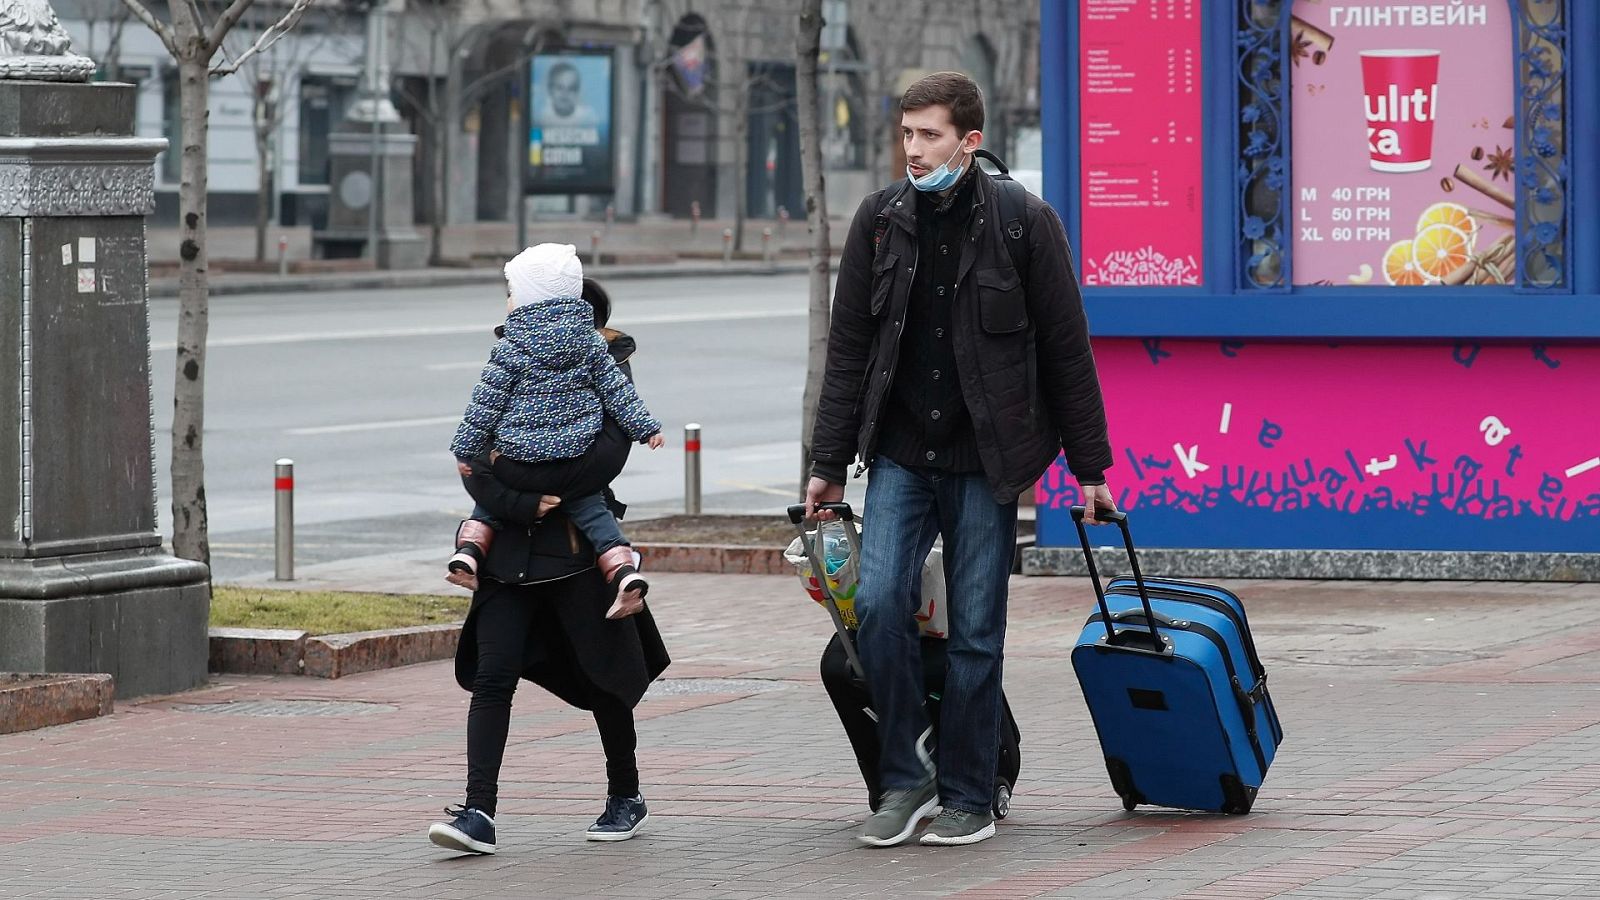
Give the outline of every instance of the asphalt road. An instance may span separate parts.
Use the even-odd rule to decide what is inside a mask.
[[[447,449],[467,398],[494,340],[490,329],[504,317],[503,300],[490,289],[452,288],[223,297],[212,300],[207,380],[206,477],[216,574],[221,579],[271,568],[273,460],[285,456],[296,460],[297,559],[311,561],[447,542],[454,521],[470,508]],[[707,511],[779,512],[793,494],[799,469],[800,404],[804,374],[806,282],[801,276],[727,276],[714,278],[615,281],[613,325],[634,335],[641,346],[633,367],[641,395],[666,426],[670,444],[659,452],[637,447],[615,489],[637,516],[682,510],[683,500],[682,426],[694,421],[704,426],[704,504]],[[156,300],[151,307],[158,473],[163,534],[170,534],[169,457],[176,300]]]

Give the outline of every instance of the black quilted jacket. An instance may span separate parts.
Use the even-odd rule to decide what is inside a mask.
[[[1072,473],[1088,484],[1100,482],[1112,462],[1104,409],[1084,311],[1063,228],[1055,210],[1030,193],[1027,204],[1028,273],[1020,278],[1005,244],[995,180],[979,170],[954,300],[954,342],[963,396],[971,412],[984,470],[997,502],[1010,503],[1031,486],[1063,450]],[[858,209],[846,239],[833,304],[826,372],[813,435],[813,473],[837,482],[852,461],[872,462],[877,448],[878,430],[899,358],[901,333],[918,256],[914,198],[891,187],[868,196]],[[875,220],[887,202],[886,226],[874,249]]]

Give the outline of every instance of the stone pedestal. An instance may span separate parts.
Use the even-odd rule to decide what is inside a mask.
[[[206,567],[164,554],[157,531],[146,288],[145,216],[153,210],[153,160],[167,142],[134,137],[135,86],[0,80],[0,671],[110,673],[120,697],[185,690],[206,679],[209,589]]]
[[[403,126],[385,122],[374,139],[369,123],[347,122],[344,128],[330,136],[331,191],[327,229],[313,234],[315,254],[322,258],[349,258],[363,256],[370,237],[369,224],[375,189],[382,189],[378,213],[376,266],[385,269],[418,268],[427,265],[427,241],[414,228],[413,163],[417,137],[403,130]],[[373,146],[377,143],[378,178],[374,179]]]

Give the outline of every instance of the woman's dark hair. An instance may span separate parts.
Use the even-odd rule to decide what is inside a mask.
[[[596,328],[606,327],[611,313],[611,302],[608,294],[597,281],[589,277],[584,277],[582,281],[581,297],[590,304],[594,312],[594,324]]]

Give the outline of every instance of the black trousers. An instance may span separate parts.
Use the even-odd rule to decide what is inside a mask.
[[[504,591],[486,599],[476,614],[478,659],[467,723],[467,805],[495,816],[499,777],[508,735],[511,704],[523,668],[525,644],[537,610],[537,603]],[[640,793],[636,756],[637,738],[631,709],[620,700],[597,691],[590,700],[606,758],[608,794],[631,797]]]

